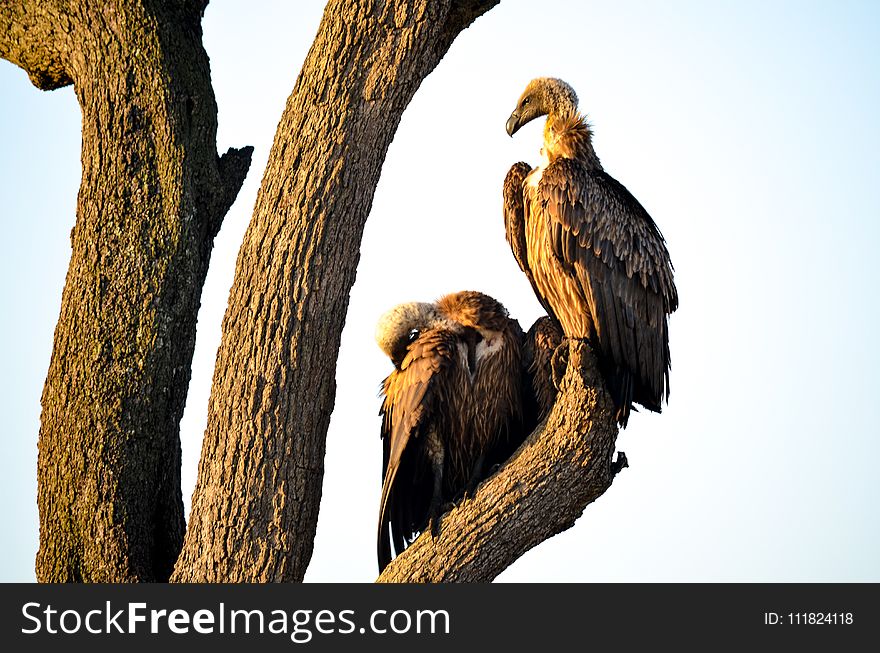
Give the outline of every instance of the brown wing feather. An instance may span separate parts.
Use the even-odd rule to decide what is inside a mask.
[[[403,549],[406,541],[420,526],[426,506],[420,506],[426,493],[419,483],[430,483],[420,468],[423,463],[417,451],[413,451],[412,440],[420,436],[424,427],[442,422],[438,414],[443,403],[444,391],[442,387],[444,377],[455,363],[456,343],[454,335],[443,329],[435,329],[424,333],[410,345],[400,369],[392,373],[383,383],[384,401],[380,412],[382,416],[383,460],[383,482],[378,529],[377,551],[380,569],[391,561],[391,538],[399,552]],[[398,493],[396,488],[406,486],[406,493]]]
[[[549,415],[556,398],[557,390],[553,380],[552,358],[555,351],[564,338],[561,328],[550,318],[545,316],[537,319],[525,336],[522,361],[524,377],[523,390],[525,397],[523,403],[526,408],[526,430],[530,431]]]
[[[511,167],[505,178],[503,188],[503,202],[505,229],[506,238],[511,247],[514,257],[522,271],[531,279],[531,275],[528,265],[526,251],[525,224],[524,211],[523,182],[532,169],[526,162],[518,162]]]
[[[621,411],[620,418],[625,425],[631,400],[653,410],[659,411],[662,398],[668,395],[669,358],[667,315],[677,308],[678,300],[670,258],[663,238],[650,216],[625,187],[601,170],[591,170],[577,161],[563,158],[555,161],[546,168],[538,187],[538,199],[545,213],[551,250],[566,271],[577,280],[589,307],[596,337],[605,360],[609,389]]]
[[[511,167],[504,180],[503,191],[505,234],[515,259],[531,285],[536,297],[546,312],[555,319],[555,315],[552,309],[538,290],[531,270],[528,263],[525,227],[528,204],[524,199],[523,183],[531,170],[530,166],[524,162],[518,162]]]
[[[478,365],[472,388],[474,413],[476,454],[484,457],[484,472],[489,472],[495,466],[505,462],[526,437],[523,426],[524,411],[523,400],[522,351],[523,333],[518,322],[508,316],[502,306],[503,313],[496,314],[499,327],[493,337],[491,349],[478,350]]]

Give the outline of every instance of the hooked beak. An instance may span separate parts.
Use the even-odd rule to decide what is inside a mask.
[[[514,111],[507,120],[506,125],[506,131],[511,138],[521,126],[519,121],[520,117],[518,113]]]

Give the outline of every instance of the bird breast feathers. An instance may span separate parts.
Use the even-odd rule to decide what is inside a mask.
[[[541,158],[537,167],[532,170],[526,178],[525,184],[533,189],[537,189],[545,169],[549,164],[549,159],[547,155],[547,151],[545,147],[542,147],[540,152]]]
[[[502,334],[496,331],[480,330],[482,340],[476,345],[476,357],[478,365],[483,360],[500,352],[503,344]]]
[[[488,360],[500,353],[504,344],[503,334],[498,331],[483,329],[478,329],[481,339],[476,345],[474,351],[475,367],[472,375],[468,375],[472,384]],[[468,362],[468,348],[467,344],[463,342],[459,342],[457,347],[460,368],[466,371],[469,367]]]

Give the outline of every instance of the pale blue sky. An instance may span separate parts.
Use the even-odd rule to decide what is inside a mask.
[[[561,77],[574,85],[595,128],[597,151],[607,169],[639,198],[665,234],[674,263],[682,308],[671,318],[672,401],[662,415],[639,413],[618,441],[632,464],[570,530],[535,548],[500,577],[504,580],[595,581],[880,581],[880,477],[874,467],[880,456],[876,243],[880,242],[880,4],[873,2],[541,2],[505,0],[461,36],[413,99],[390,149],[367,226],[337,372],[337,403],[328,438],[324,495],[315,552],[306,580],[372,580],[375,576],[374,536],[380,486],[377,387],[390,365],[371,341],[375,319],[393,304],[473,287],[498,297],[527,328],[540,311],[503,238],[500,185],[511,162],[538,160],[540,125],[529,125],[510,140],[503,125],[526,81],[541,74]],[[2,438],[0,516],[4,525],[0,580],[32,580],[37,541],[36,460],[39,402],[66,272],[79,178],[80,116],[72,88],[45,94],[33,88],[19,69],[0,61],[0,198],[4,235],[0,260]],[[319,22],[322,2],[215,2],[208,7],[203,26],[219,108],[218,148],[254,144],[254,165],[217,241],[204,294],[190,394],[182,425],[184,496],[187,506],[194,483],[214,360],[237,250],[250,215],[279,115]]]

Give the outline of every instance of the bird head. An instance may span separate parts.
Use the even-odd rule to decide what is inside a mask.
[[[572,87],[562,80],[555,78],[542,77],[531,80],[521,95],[514,110],[508,119],[506,125],[507,133],[511,136],[524,125],[533,120],[545,115],[555,116],[564,113],[571,113],[577,110],[578,98]]]
[[[380,317],[376,328],[375,339],[380,348],[391,360],[398,370],[407,353],[409,346],[421,333],[441,318],[434,304],[419,302],[411,302],[400,304],[389,310]]]
[[[509,319],[508,313],[505,307],[494,298],[477,291],[461,291],[456,293],[448,294],[438,300],[436,305],[440,313],[453,323],[479,330],[484,329],[499,331],[505,327]]]

